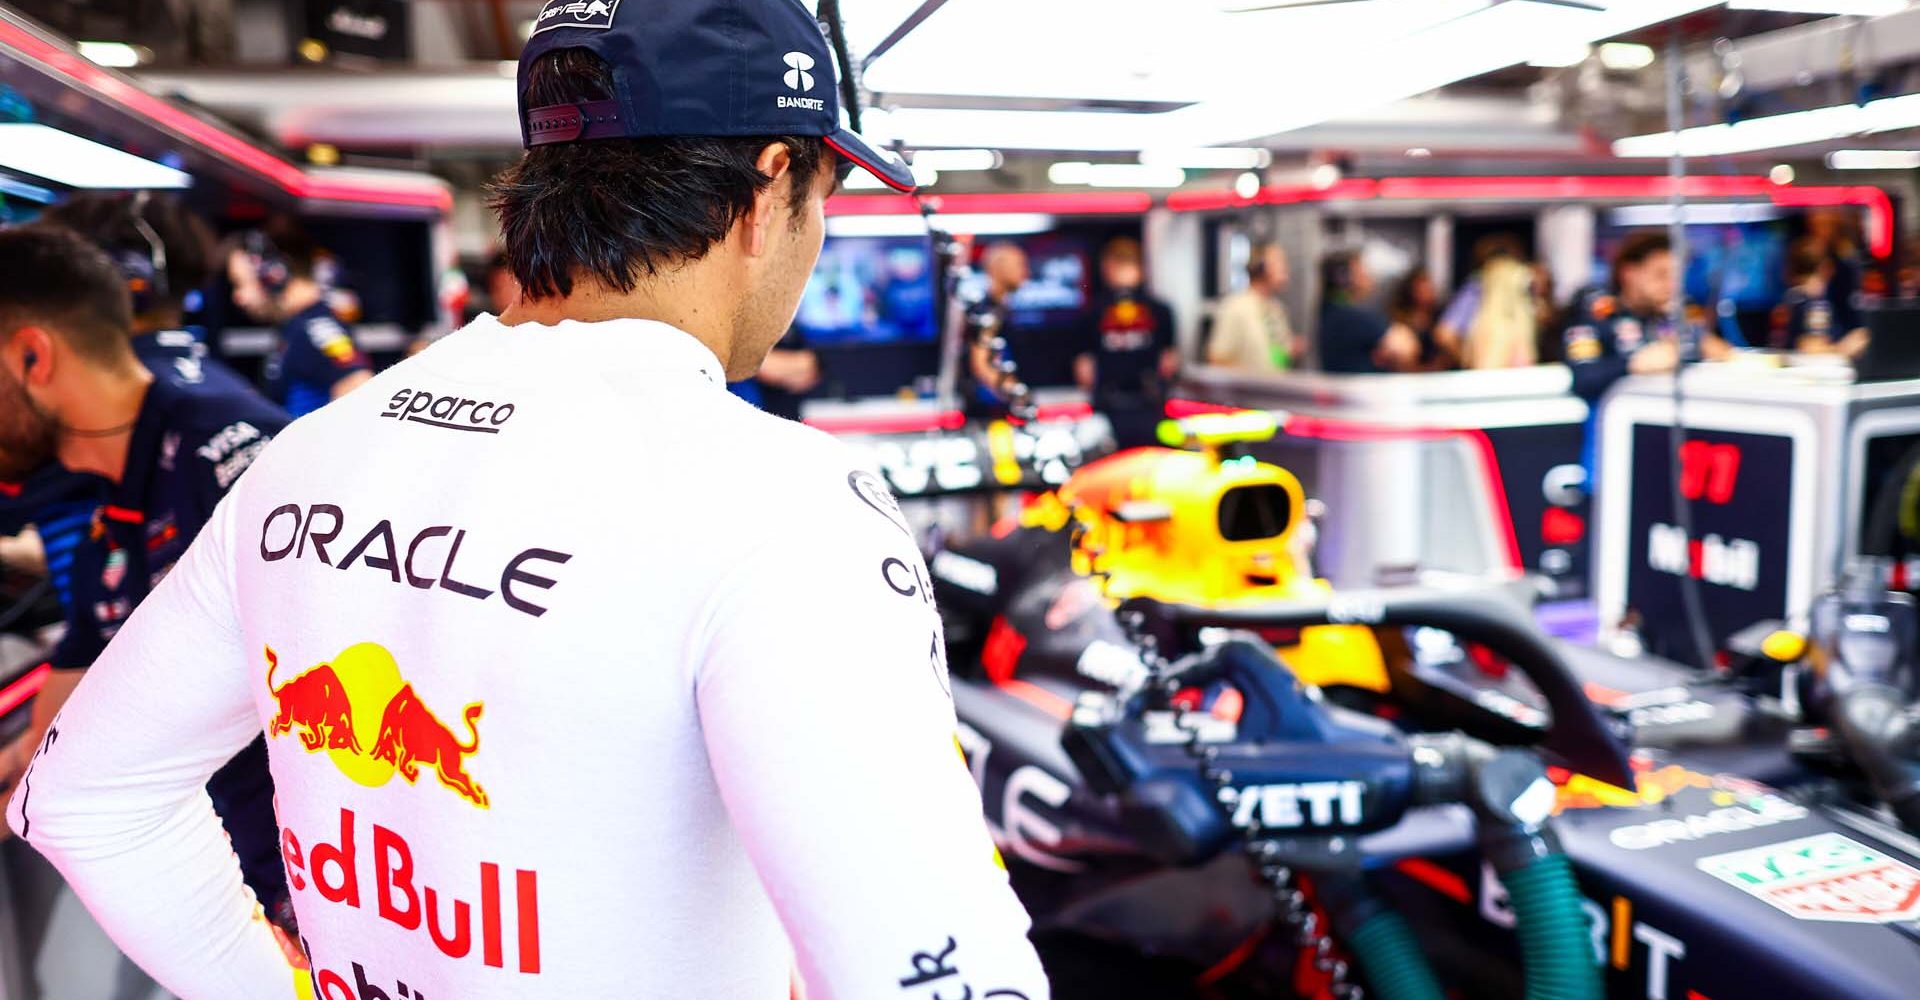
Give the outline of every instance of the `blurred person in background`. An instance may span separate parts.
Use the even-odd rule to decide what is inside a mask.
[[[1534,293],[1535,275],[1531,267],[1511,257],[1500,257],[1487,262],[1478,276],[1479,286],[1478,305],[1460,345],[1461,367],[1472,369],[1527,367],[1537,363],[1537,335],[1539,327],[1539,307]]]
[[[798,326],[793,326],[769,352],[756,375],[750,379],[729,383],[729,390],[768,413],[797,421],[802,420],[802,407],[805,396],[823,381],[824,371],[818,354],[810,348],[803,332]]]
[[[1724,359],[1733,352],[1726,342],[1689,319],[1676,328],[1670,314],[1681,289],[1671,242],[1665,232],[1647,231],[1631,235],[1620,245],[1613,262],[1613,290],[1592,289],[1581,296],[1564,336],[1566,360],[1573,373],[1573,392],[1590,403],[1597,402],[1614,383],[1628,374],[1660,374],[1674,371],[1683,362]]]
[[[1005,418],[1016,393],[1023,387],[1016,373],[1007,369],[1014,357],[1010,301],[1012,296],[1031,279],[1029,259],[1024,250],[1012,242],[996,242],[985,247],[980,262],[988,282],[982,296],[965,307],[963,341],[966,353],[959,386],[964,410],[969,419],[991,421]]]
[[[1424,265],[1417,265],[1396,284],[1389,306],[1389,317],[1393,322],[1406,326],[1421,342],[1421,366],[1429,370],[1445,370],[1455,367],[1455,359],[1439,349],[1433,337],[1440,306],[1438,290],[1433,278]]]
[[[1838,353],[1849,358],[1858,357],[1866,348],[1870,333],[1863,327],[1847,329],[1838,324],[1840,312],[1829,296],[1836,265],[1822,247],[1810,240],[1801,240],[1790,248],[1786,265],[1786,275],[1789,287],[1771,315],[1770,347],[1812,354]]]
[[[1322,293],[1318,353],[1322,370],[1330,373],[1367,374],[1416,371],[1420,362],[1420,341],[1412,330],[1365,304],[1375,289],[1374,278],[1357,251],[1340,251],[1327,255],[1321,262]]]
[[[186,551],[228,490],[287,422],[287,416],[238,379],[185,381],[149,370],[133,351],[134,305],[126,275],[98,248],[64,227],[39,223],[0,233],[0,450],[0,479],[15,479],[49,467],[89,481],[87,526],[72,554],[65,632],[47,660],[52,670],[32,703],[30,728],[4,750],[9,790],[32,754],[51,739],[56,716],[110,640]],[[220,768],[206,786],[237,855],[246,885],[277,922],[290,920],[290,902],[279,850],[264,744],[256,739],[235,755],[209,764]]]
[[[1251,248],[1246,268],[1248,286],[1224,298],[1218,306],[1207,352],[1208,364],[1248,371],[1280,371],[1288,368],[1293,351],[1293,332],[1281,298],[1291,280],[1285,251],[1273,242],[1258,242]]]
[[[326,291],[318,277],[324,252],[295,220],[282,216],[272,219],[261,230],[248,234],[229,256],[229,274],[236,303],[258,321],[279,324],[279,341],[265,368],[266,393],[293,417],[304,415],[353,390],[372,377],[371,363],[356,345],[351,331],[326,302]]]
[[[1139,240],[1121,236],[1106,244],[1099,259],[1104,291],[1092,301],[1079,337],[1081,352],[1075,359],[1076,382],[1090,391],[1093,408],[1106,416],[1112,426],[1119,449],[1153,445],[1157,440],[1158,425],[1164,418],[1167,392],[1178,372],[1179,362],[1171,307],[1146,292],[1143,252]]]
[[[1495,260],[1519,261],[1524,259],[1524,250],[1521,240],[1511,233],[1493,233],[1476,239],[1471,252],[1473,271],[1448,302],[1435,326],[1433,340],[1437,351],[1451,361],[1453,366],[1459,363],[1463,343],[1480,308],[1480,301],[1484,291],[1482,276],[1488,265]]]
[[[204,222],[170,194],[84,192],[46,210],[41,220],[73,231],[105,252],[126,283],[132,311],[131,344],[141,363],[156,377],[185,387],[205,383],[229,392],[246,390],[246,380],[209,355],[203,342],[183,325],[188,297],[199,295],[211,280],[215,254],[214,236]],[[75,551],[85,536],[102,484],[96,477],[73,473],[50,461],[0,492],[0,533],[0,563],[47,575],[63,610],[71,604],[71,568]]]
[[[1533,277],[1532,290],[1536,313],[1536,363],[1557,363],[1564,360],[1563,330],[1565,323],[1563,311],[1556,303],[1554,279],[1549,265],[1543,261],[1536,261],[1531,266]]]
[[[1831,268],[1826,282],[1825,297],[1832,307],[1834,325],[1840,330],[1851,331],[1864,325],[1859,311],[1869,283],[1861,245],[1858,220],[1852,209],[1837,208],[1813,211],[1808,214],[1806,242],[1829,261]]]

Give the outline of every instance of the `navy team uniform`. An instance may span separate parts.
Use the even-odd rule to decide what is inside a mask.
[[[1687,311],[1687,320],[1676,333],[1671,316],[1664,311],[1657,314],[1637,314],[1626,309],[1616,296],[1602,289],[1590,289],[1579,295],[1564,334],[1565,360],[1571,370],[1573,393],[1589,403],[1583,464],[1588,473],[1590,495],[1595,487],[1598,403],[1612,385],[1629,373],[1630,358],[1644,347],[1659,340],[1677,336],[1681,363],[1698,362],[1704,329],[1691,304]]]
[[[0,535],[15,535],[32,525],[41,537],[50,580],[63,611],[71,608],[71,568],[75,551],[85,536],[107,482],[90,474],[72,472],[51,462],[20,484],[0,483]],[[156,378],[183,387],[202,385],[224,393],[252,392],[247,381],[218,360],[210,357],[203,342],[190,331],[174,330],[138,335],[130,339],[136,355]]]
[[[1119,449],[1153,445],[1157,440],[1157,427],[1165,415],[1166,392],[1160,374],[1160,356],[1175,345],[1174,319],[1170,308],[1153,297],[1137,294],[1124,294],[1096,299],[1082,334],[1080,352],[1093,354],[1096,368],[1092,402],[1094,409],[1108,416]]]
[[[134,426],[125,471],[119,484],[87,476],[94,491],[70,564],[66,633],[49,660],[55,670],[88,668],[133,611],[182,556],[228,490],[289,418],[245,384],[219,385],[208,380],[185,382],[161,375],[150,386]],[[264,742],[257,740],[214,775],[207,788],[238,853],[247,882],[271,914],[287,899]]]
[[[1591,404],[1597,402],[1616,381],[1628,374],[1630,358],[1646,345],[1677,335],[1671,317],[1665,312],[1647,315],[1630,312],[1610,293],[1596,289],[1581,294],[1564,335],[1565,356],[1572,373],[1572,392]],[[1699,361],[1703,329],[1689,306],[1688,320],[1677,333],[1681,362],[1688,363]]]
[[[268,397],[281,404],[289,416],[298,417],[318,409],[331,401],[334,384],[353,373],[372,370],[368,359],[356,346],[349,328],[337,318],[323,301],[296,313],[281,326],[279,349],[268,360],[266,368],[266,388]]]
[[[1792,351],[1803,337],[1814,336],[1832,342],[1841,339],[1847,331],[1836,322],[1838,312],[1834,303],[1824,295],[1814,296],[1797,287],[1789,290],[1773,311],[1771,317],[1770,347]]]

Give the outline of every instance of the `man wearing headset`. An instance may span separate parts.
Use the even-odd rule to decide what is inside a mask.
[[[1248,282],[1246,287],[1220,301],[1206,352],[1209,364],[1247,371],[1273,372],[1287,369],[1294,352],[1294,335],[1280,297],[1291,280],[1285,251],[1275,242],[1258,242],[1251,248],[1246,267]]]
[[[259,232],[249,234],[229,258],[229,276],[234,286],[236,303],[257,319],[279,321],[279,342],[266,364],[265,383],[266,394],[295,418],[311,412],[357,388],[372,377],[371,364],[355,343],[351,331],[327,304],[319,270],[323,255],[317,244],[296,222],[283,216],[274,218]]]
[[[126,276],[102,250],[63,227],[43,223],[0,231],[0,482],[34,482],[57,472],[78,486],[67,498],[85,503],[86,514],[70,559],[66,633],[48,659],[51,671],[33,704],[31,727],[6,753],[15,769],[32,753],[54,739],[53,719],[106,644],[187,549],[222,497],[287,422],[286,415],[236,379],[188,381],[144,366],[133,346],[134,312]],[[270,914],[283,915],[287,905],[264,744],[259,739],[211,764],[217,771],[207,786],[248,885]],[[30,797],[31,782],[8,782],[9,793]]]

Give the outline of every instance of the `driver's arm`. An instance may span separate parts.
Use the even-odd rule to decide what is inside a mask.
[[[732,820],[793,943],[808,1000],[953,1000],[963,997],[1044,1000],[1049,987],[1026,933],[1030,925],[989,838],[976,788],[958,751],[938,619],[925,591],[928,577],[908,530],[852,488],[843,467],[798,488],[796,524],[744,559],[713,600],[708,626],[696,641],[695,695],[712,769]]]
[[[249,694],[253,680],[235,618],[230,560],[232,529],[231,504],[222,506],[174,570],[139,608],[91,668],[45,736],[7,811],[9,825],[52,861],[110,937],[171,994],[196,1000],[291,1000],[296,994],[294,973],[241,877],[241,868],[205,789],[208,778],[258,734],[261,725]]]

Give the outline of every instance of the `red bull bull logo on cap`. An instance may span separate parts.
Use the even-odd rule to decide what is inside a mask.
[[[467,772],[466,761],[480,750],[478,726],[484,707],[480,701],[466,705],[462,715],[466,739],[439,718],[401,673],[391,653],[376,643],[360,643],[282,683],[275,684],[280,659],[271,646],[265,649],[268,688],[277,706],[266,730],[271,738],[295,737],[305,753],[324,753],[348,779],[369,787],[381,787],[397,774],[409,784],[417,784],[423,768],[431,768],[440,784],[481,809],[490,806],[485,789]]]

